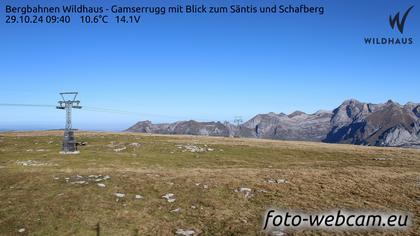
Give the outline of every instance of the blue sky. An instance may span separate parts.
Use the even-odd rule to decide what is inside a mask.
[[[389,27],[388,16],[399,11],[403,12],[417,1],[376,0],[371,1],[237,1],[242,4],[269,5],[274,3],[293,4],[322,5],[326,9],[324,15],[280,14],[263,15],[259,14],[223,15],[143,15],[139,25],[85,25],[74,23],[67,25],[12,25],[4,23],[4,6],[14,1],[1,2],[0,45],[1,54],[0,61],[0,103],[55,104],[61,91],[78,91],[83,106],[102,107],[137,112],[127,115],[100,113],[83,110],[74,112],[74,127],[85,129],[118,130],[126,128],[137,121],[149,119],[155,122],[164,122],[182,119],[211,120],[231,120],[238,115],[247,119],[258,113],[303,111],[311,113],[319,109],[333,109],[346,99],[353,98],[367,102],[379,103],[390,99],[402,103],[410,101],[420,102],[419,71],[419,46],[420,6],[415,6],[407,19],[404,35]],[[60,128],[64,126],[64,112],[51,108],[0,107],[0,129],[29,129]],[[416,44],[408,46],[368,46],[363,43],[364,36],[373,37],[413,37]],[[108,7],[114,4],[125,5],[165,5],[165,1],[86,1],[74,0],[72,4],[101,5]],[[70,1],[40,1],[20,1],[16,6],[30,4],[60,5]],[[216,5],[231,5],[236,1],[193,1]]]

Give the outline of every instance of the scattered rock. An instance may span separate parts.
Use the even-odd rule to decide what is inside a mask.
[[[241,192],[245,193],[245,198],[248,198],[252,196],[252,190],[249,188],[245,188],[241,187],[239,190],[239,192]]]
[[[288,181],[284,179],[276,179],[278,180],[272,179],[268,179],[267,182],[269,183],[284,184],[288,183]]]
[[[177,208],[175,209],[170,211],[170,212],[175,213],[177,213],[181,211],[181,208]]]
[[[170,203],[175,202],[176,199],[168,199],[167,201]]]
[[[86,142],[76,142],[76,146],[85,146],[89,143]]]
[[[188,151],[193,153],[200,152],[205,152],[206,150],[205,148],[197,146],[191,144],[188,144],[184,145],[175,145],[180,149],[184,149],[183,152],[184,152]]]
[[[17,166],[18,165],[27,166],[57,166],[57,164],[53,164],[46,162],[42,162],[33,160],[19,161],[20,160],[16,161]]]
[[[187,230],[183,229],[177,229],[176,232],[176,234],[181,235],[187,236],[194,235],[195,233],[195,231],[186,229]]]
[[[172,193],[168,193],[163,196],[161,197],[167,199],[168,202],[170,203],[175,202],[176,199],[174,194]]]
[[[126,147],[121,147],[123,148],[117,148],[113,150],[116,152],[120,152],[127,149]]]
[[[90,175],[84,176],[80,175],[76,175],[74,176],[66,177],[64,178],[66,182],[70,182],[72,184],[83,184],[96,183],[104,181],[110,179],[110,178],[107,174],[106,176],[98,175]],[[98,184],[97,184],[98,186],[100,185]]]
[[[288,181],[284,179],[277,179],[276,182],[280,184],[283,183],[288,183]]]
[[[135,142],[130,144],[129,145],[129,146],[136,147],[140,147],[140,143]]]
[[[250,192],[253,191],[249,188],[246,188],[242,187],[238,190],[241,192]]]
[[[283,232],[279,230],[274,230],[276,231],[272,231],[271,234],[273,236],[283,236],[287,235]]]

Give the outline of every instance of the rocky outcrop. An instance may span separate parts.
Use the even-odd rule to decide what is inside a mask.
[[[417,133],[408,131],[405,127],[400,126],[396,126],[388,130],[382,134],[382,135],[375,144],[378,146],[384,146],[405,147],[420,147],[418,132],[418,126],[417,129]]]
[[[257,115],[241,125],[237,126],[229,123],[212,122],[183,121],[167,124],[153,124],[149,121],[139,122],[126,131],[136,132],[164,134],[182,134],[216,136],[233,136],[270,139],[289,140],[321,141],[331,143],[344,143],[362,145],[408,147],[420,147],[420,103],[408,103],[402,106],[392,101],[380,104],[363,103],[352,99],[344,102],[338,107],[332,111],[319,111],[312,114],[296,111],[288,115],[281,113],[270,113]]]
[[[413,109],[413,113],[419,118],[420,118],[420,106],[417,106],[417,107]]]
[[[183,121],[167,124],[154,124],[150,121],[144,121],[136,123],[134,126],[130,127],[127,131],[136,132],[146,133],[169,134],[178,134],[193,135],[216,136],[231,136],[232,128],[227,125],[220,122],[199,122],[191,120],[189,121]]]
[[[420,136],[418,136],[418,125],[419,119],[413,107],[419,106],[415,104],[409,104],[402,106],[389,100],[386,104],[369,104],[361,103],[355,100],[350,100],[345,102],[333,111],[333,117],[331,121],[332,129],[323,141],[331,143],[347,143],[363,145],[388,146],[417,146],[420,142]]]
[[[256,116],[242,125],[240,126],[254,131],[253,133],[255,137],[262,138],[289,140],[296,140],[319,141],[324,139],[330,129],[330,121],[332,114],[331,112],[319,112],[312,114],[308,114],[301,112],[294,112],[289,115],[271,113]]]

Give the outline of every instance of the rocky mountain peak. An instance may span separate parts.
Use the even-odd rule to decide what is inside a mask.
[[[277,114],[273,112],[265,114],[259,114],[239,126],[228,123],[214,122],[183,121],[167,124],[153,124],[149,121],[138,122],[126,131],[165,134],[180,134],[222,136],[233,136],[288,140],[322,141],[332,143],[347,143],[363,145],[410,147],[420,147],[420,103],[408,103],[402,106],[391,100],[383,104],[362,103],[355,99],[348,99],[332,111],[319,111],[313,114],[307,114],[301,111],[296,111],[288,115],[281,113]]]
[[[290,118],[293,118],[297,116],[306,115],[306,113],[301,111],[297,111],[299,110],[295,111],[287,116]]]
[[[350,105],[355,106],[359,104],[361,104],[361,102],[356,99],[352,98],[350,99],[348,99],[343,102],[340,106],[346,106]]]

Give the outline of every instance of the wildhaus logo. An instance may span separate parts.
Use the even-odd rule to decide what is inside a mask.
[[[365,44],[372,45],[409,45],[414,44],[414,41],[412,37],[365,37],[364,40]],[[400,12],[398,12],[394,15],[390,15],[389,18],[389,22],[390,28],[395,30],[396,27],[402,36],[404,33],[404,29],[407,18],[414,6],[411,6],[406,10],[401,19]]]
[[[394,29],[396,23],[399,30],[401,34],[403,34],[405,22],[406,22],[407,17],[411,10],[414,6],[411,6],[404,14],[400,22],[400,12],[398,12],[393,18],[392,15],[389,16],[389,20],[391,28]]]

